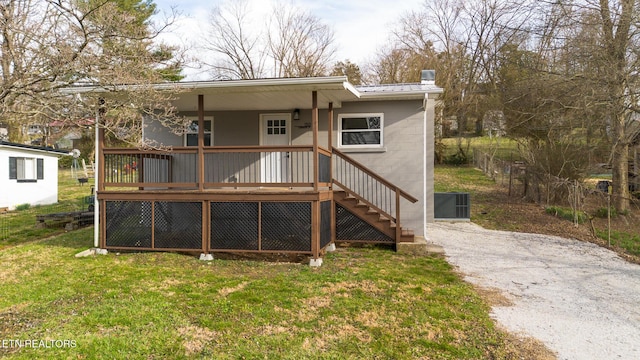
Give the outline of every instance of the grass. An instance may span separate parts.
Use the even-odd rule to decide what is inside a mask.
[[[485,152],[491,153],[495,153],[495,158],[507,161],[514,160],[520,160],[520,156],[517,142],[511,139],[505,137],[495,138],[489,138],[487,135],[482,137],[477,137],[461,138],[461,146],[465,151],[467,148],[467,144],[469,144],[469,151],[468,158],[471,163],[473,156],[473,149],[476,148]],[[444,157],[445,159],[450,158],[455,155],[458,150],[458,144],[459,138],[454,137],[452,138],[445,138],[441,140],[445,146]]]
[[[312,268],[305,264],[272,262],[261,259],[220,259],[204,263],[191,256],[168,253],[131,253],[75,258],[74,254],[93,246],[93,227],[64,233],[59,229],[34,229],[34,210],[51,211],[60,208],[42,206],[9,213],[8,220],[10,233],[0,244],[0,340],[39,340],[68,345],[64,347],[0,347],[0,357],[14,359],[54,358],[129,359],[169,358],[179,359],[212,358],[301,358],[342,359],[370,358],[497,359],[521,357],[520,341],[498,329],[489,315],[489,306],[468,283],[464,282],[442,257],[416,257],[373,246],[341,248],[325,256],[322,268]],[[65,206],[78,206],[90,191],[62,172],[60,185],[60,203]],[[460,191],[467,189],[477,174],[470,170],[456,183]]]
[[[515,230],[506,226],[504,220],[507,215],[502,207],[492,205],[495,200],[496,194],[494,190],[496,185],[494,181],[488,177],[481,171],[470,166],[455,166],[444,165],[435,167],[434,175],[435,179],[434,184],[434,192],[462,192],[469,193],[471,198],[471,221],[487,228],[509,230]]]
[[[611,246],[620,248],[624,250],[624,252],[634,256],[640,256],[640,236],[637,234],[632,234],[625,232],[613,230],[611,232]],[[608,241],[609,239],[609,233],[607,229],[596,229],[596,235],[603,240]]]
[[[74,254],[92,245],[92,229],[86,228],[49,239],[16,246],[0,251],[0,339],[72,340],[76,346],[64,348],[0,348],[0,354],[13,359],[54,358],[178,358],[265,358],[320,358],[324,359],[375,358],[411,359],[416,358],[453,359],[506,358],[515,351],[506,341],[508,335],[497,329],[488,314],[489,308],[469,284],[463,281],[443,258],[402,255],[378,247],[342,248],[326,256],[323,267],[313,268],[301,264],[246,260],[218,260],[203,262],[189,256],[166,253],[136,253],[78,258]]]
[[[548,206],[544,208],[546,213],[566,220],[574,222],[576,221],[580,224],[587,222],[587,216],[584,212],[580,211],[575,212],[574,209],[557,206]]]
[[[64,232],[61,227],[52,227],[44,228],[36,226],[36,215],[60,212],[76,211],[86,209],[86,205],[84,202],[84,197],[90,195],[90,186],[80,186],[76,179],[72,178],[69,170],[59,170],[58,204],[29,206],[27,204],[18,206],[15,211],[0,214],[0,249],[26,242],[32,241]]]

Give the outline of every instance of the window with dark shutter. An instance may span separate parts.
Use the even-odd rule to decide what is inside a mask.
[[[40,180],[44,179],[44,159],[38,158],[37,161],[37,179]]]
[[[9,160],[9,179],[17,179],[17,158],[13,157],[10,157]]]

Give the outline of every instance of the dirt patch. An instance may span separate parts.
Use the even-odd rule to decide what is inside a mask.
[[[517,335],[509,334],[505,340],[505,347],[512,359],[544,360],[557,360],[557,355],[550,350],[540,341],[534,338],[523,335]]]
[[[188,326],[186,327],[182,327],[178,329],[178,334],[185,339],[183,342],[183,346],[185,350],[186,356],[191,356],[202,352],[205,348],[208,343],[214,340],[220,336],[217,332],[204,328],[196,326]]]
[[[226,296],[234,292],[239,291],[245,288],[248,283],[247,281],[243,282],[234,287],[224,288],[221,289],[217,292],[222,296]]]
[[[514,302],[510,299],[505,296],[502,290],[495,288],[486,288],[476,285],[475,288],[476,292],[492,307],[499,306],[513,306]]]

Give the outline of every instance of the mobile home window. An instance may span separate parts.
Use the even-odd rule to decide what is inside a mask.
[[[382,113],[374,114],[340,114],[338,118],[339,126],[339,145],[346,148],[371,147],[383,147],[383,126],[384,118]]]
[[[35,181],[44,179],[44,159],[40,158],[11,157],[10,157],[9,160],[9,179],[14,179],[20,181]]]
[[[198,146],[198,120],[194,119],[191,123],[184,136],[184,146]],[[204,118],[204,146],[212,146],[212,138],[213,120]]]

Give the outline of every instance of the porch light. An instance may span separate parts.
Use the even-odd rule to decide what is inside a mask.
[[[300,118],[300,110],[298,109],[294,109],[293,114],[293,120],[299,120]]]

